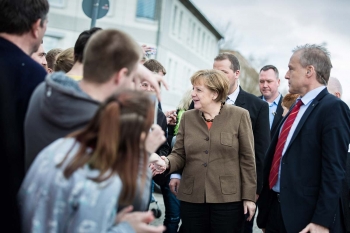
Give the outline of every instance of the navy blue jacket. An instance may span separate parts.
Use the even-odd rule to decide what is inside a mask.
[[[341,211],[340,200],[342,188],[345,177],[345,167],[348,148],[350,141],[350,111],[347,105],[343,101],[328,93],[327,89],[323,89],[320,93],[309,106],[299,122],[281,162],[280,197],[281,213],[287,232],[299,232],[311,222],[317,224],[330,228],[330,232],[342,232],[343,227],[339,216]],[[275,134],[272,141],[265,158],[264,179],[264,186],[261,194],[259,198],[259,211],[257,219],[257,223],[260,228],[265,228],[268,218],[271,206],[272,192],[269,188],[268,180],[274,154],[278,139],[278,134]],[[287,115],[282,121],[278,128],[278,133]]]
[[[46,75],[46,72],[43,67],[26,54],[18,47],[5,39],[0,37],[0,76],[2,85],[6,86],[6,90],[2,93],[0,102],[6,100],[6,104],[1,110],[2,119],[1,136],[1,158],[6,158],[10,168],[12,183],[14,190],[18,190],[24,177],[24,145],[23,126],[26,112],[31,95],[36,86],[43,81]]]

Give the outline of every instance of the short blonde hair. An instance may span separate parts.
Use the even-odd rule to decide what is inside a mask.
[[[220,102],[225,102],[228,94],[229,86],[229,81],[227,77],[222,71],[212,69],[209,69],[205,70],[200,70],[193,74],[191,78],[191,81],[192,85],[201,82],[210,90],[217,93],[218,97],[213,101]]]

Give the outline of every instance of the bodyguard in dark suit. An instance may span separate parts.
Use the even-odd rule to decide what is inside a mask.
[[[300,94],[299,98],[279,126],[266,155],[264,173],[264,185],[259,202],[259,211],[257,219],[258,227],[266,229],[265,233],[274,232],[286,232],[290,233],[299,232],[344,232],[344,223],[341,217],[341,209],[340,200],[342,188],[345,177],[345,164],[350,138],[350,110],[344,102],[329,94],[325,86],[328,82],[332,66],[328,52],[324,47],[315,45],[307,45],[296,47],[288,65],[289,69],[285,78],[289,81],[289,93]]]
[[[262,67],[259,74],[259,88],[262,95],[258,98],[260,98],[268,103],[269,107],[269,113],[270,131],[271,139],[276,132],[276,131],[279,124],[282,119],[283,109],[281,104],[283,97],[278,91],[278,87],[280,86],[280,82],[278,69],[272,65],[267,65]]]
[[[346,177],[343,183],[343,188],[341,200],[342,204],[343,214],[344,221],[347,233],[350,233],[350,146],[349,144],[349,148],[346,165]],[[342,90],[342,86],[338,79],[333,77],[330,77],[327,87],[329,93],[341,99],[343,91]]]
[[[270,142],[269,111],[268,106],[266,102],[251,94],[246,92],[238,85],[238,81],[240,73],[240,65],[238,60],[233,54],[229,53],[220,53],[214,60],[213,68],[224,72],[228,78],[230,83],[228,98],[225,104],[232,104],[241,107],[245,109],[249,112],[251,120],[254,137],[254,144],[256,165],[257,179],[257,198],[260,193],[262,188],[263,166],[264,157]]]

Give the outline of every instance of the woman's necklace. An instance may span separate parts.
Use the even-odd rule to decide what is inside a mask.
[[[202,116],[205,121],[208,122],[213,122],[213,121],[215,117],[212,119],[206,119],[203,112],[202,111]],[[221,111],[221,110],[223,107],[224,103],[222,103],[220,109],[219,113],[217,114],[219,115]]]

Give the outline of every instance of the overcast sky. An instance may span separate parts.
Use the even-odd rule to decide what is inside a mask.
[[[202,12],[213,25],[221,25],[230,21],[234,30],[236,51],[237,50],[247,57],[251,55],[257,58],[263,59],[267,58],[267,63],[275,65],[279,69],[282,82],[282,89],[287,90],[287,84],[284,79],[292,49],[297,45],[326,43],[326,48],[330,51],[333,68],[330,75],[338,78],[343,86],[343,99],[350,107],[350,0],[295,0],[291,1],[269,0],[251,0],[247,1],[241,0],[191,0],[194,5]]]

